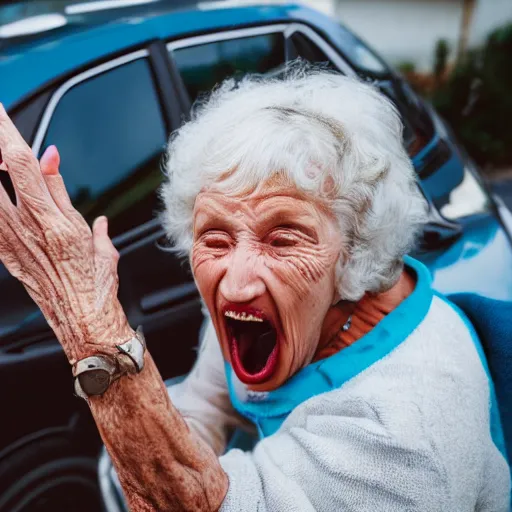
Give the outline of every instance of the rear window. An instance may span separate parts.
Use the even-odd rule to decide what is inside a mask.
[[[186,88],[192,102],[203,93],[207,93],[216,85],[222,82],[225,78],[233,76],[237,78],[249,73],[265,73],[283,64],[285,56],[284,43],[284,37],[281,32],[215,42],[173,50],[172,54],[180,72]]]

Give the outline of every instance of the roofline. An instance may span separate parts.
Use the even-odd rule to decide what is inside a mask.
[[[15,110],[38,91],[40,92],[60,82],[68,76],[130,52],[145,48],[152,42],[160,40],[167,42],[186,36],[199,35],[208,32],[229,30],[238,25],[246,27],[290,21],[294,18],[290,12],[299,6],[291,4],[284,6],[263,6],[255,8],[244,7],[208,10],[185,9],[147,18],[135,24],[126,20],[94,27],[63,37],[58,46],[39,44],[21,53],[0,58],[0,73],[4,70],[12,76],[23,76],[25,80],[17,83],[8,81],[0,83],[0,100],[8,110]],[[46,65],[51,58],[53,67]]]

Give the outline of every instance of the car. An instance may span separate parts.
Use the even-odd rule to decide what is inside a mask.
[[[102,213],[110,218],[110,233],[119,252],[120,299],[133,327],[142,324],[149,348],[164,380],[187,374],[194,362],[202,318],[201,302],[188,265],[173,254],[156,215],[161,209],[156,191],[163,178],[161,166],[167,138],[189,116],[192,105],[227,76],[241,77],[246,73],[280,73],[284,63],[301,58],[372,83],[395,103],[404,123],[404,142],[418,175],[418,185],[430,205],[430,217],[415,255],[429,266],[435,288],[444,293],[473,292],[495,299],[512,300],[512,216],[503,204],[489,192],[476,167],[442,120],[376,52],[340,23],[309,8],[292,4],[231,7],[229,2],[174,2],[159,0],[139,6],[121,1],[113,9],[112,2],[66,2],[60,12],[51,14],[56,2],[36,2],[43,20],[59,16],[58,26],[42,33],[20,34],[20,18],[10,21],[11,34],[1,26],[0,99],[37,157],[49,144],[56,144],[61,154],[61,172],[75,206],[89,222]],[[99,510],[113,497],[101,494],[98,483],[98,459],[102,444],[86,404],[72,394],[72,377],[68,362],[45,320],[22,286],[0,266],[0,383],[3,420],[0,426],[0,511]],[[15,200],[8,174],[2,173],[0,180]],[[103,475],[113,479],[106,457],[102,457]],[[114,487],[107,482],[103,487],[106,494]]]

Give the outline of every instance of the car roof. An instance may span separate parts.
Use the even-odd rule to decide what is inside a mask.
[[[214,30],[231,29],[238,27],[294,20],[317,20],[318,24],[333,23],[328,18],[315,11],[303,6],[291,4],[232,7],[221,7],[223,2],[202,2],[191,7],[156,9],[147,9],[134,14],[121,13],[118,17],[101,17],[69,27],[58,29],[47,35],[25,39],[15,43],[2,50],[0,57],[0,75],[3,79],[0,83],[0,101],[8,110],[18,104],[37,89],[81,67],[115,54],[139,47],[152,40],[158,39],[169,40]]]

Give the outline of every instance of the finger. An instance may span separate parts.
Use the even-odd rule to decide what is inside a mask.
[[[7,170],[7,168],[4,162],[3,161],[2,157],[1,148],[0,149],[0,170],[8,171]]]
[[[64,213],[65,213],[73,209],[73,207],[65,186],[62,176],[59,172],[60,156],[56,147],[52,145],[47,148],[40,160],[40,169],[49,192],[58,208]]]
[[[38,204],[45,202],[51,203],[49,193],[45,185],[37,160],[33,154],[31,149],[26,143],[7,114],[1,103],[0,105],[0,150],[2,153],[3,166],[9,173],[19,199],[30,202],[31,198],[33,203]]]
[[[60,156],[57,149],[54,145],[50,145],[45,151],[42,156],[40,160],[40,167],[43,177],[53,175],[59,175]]]

